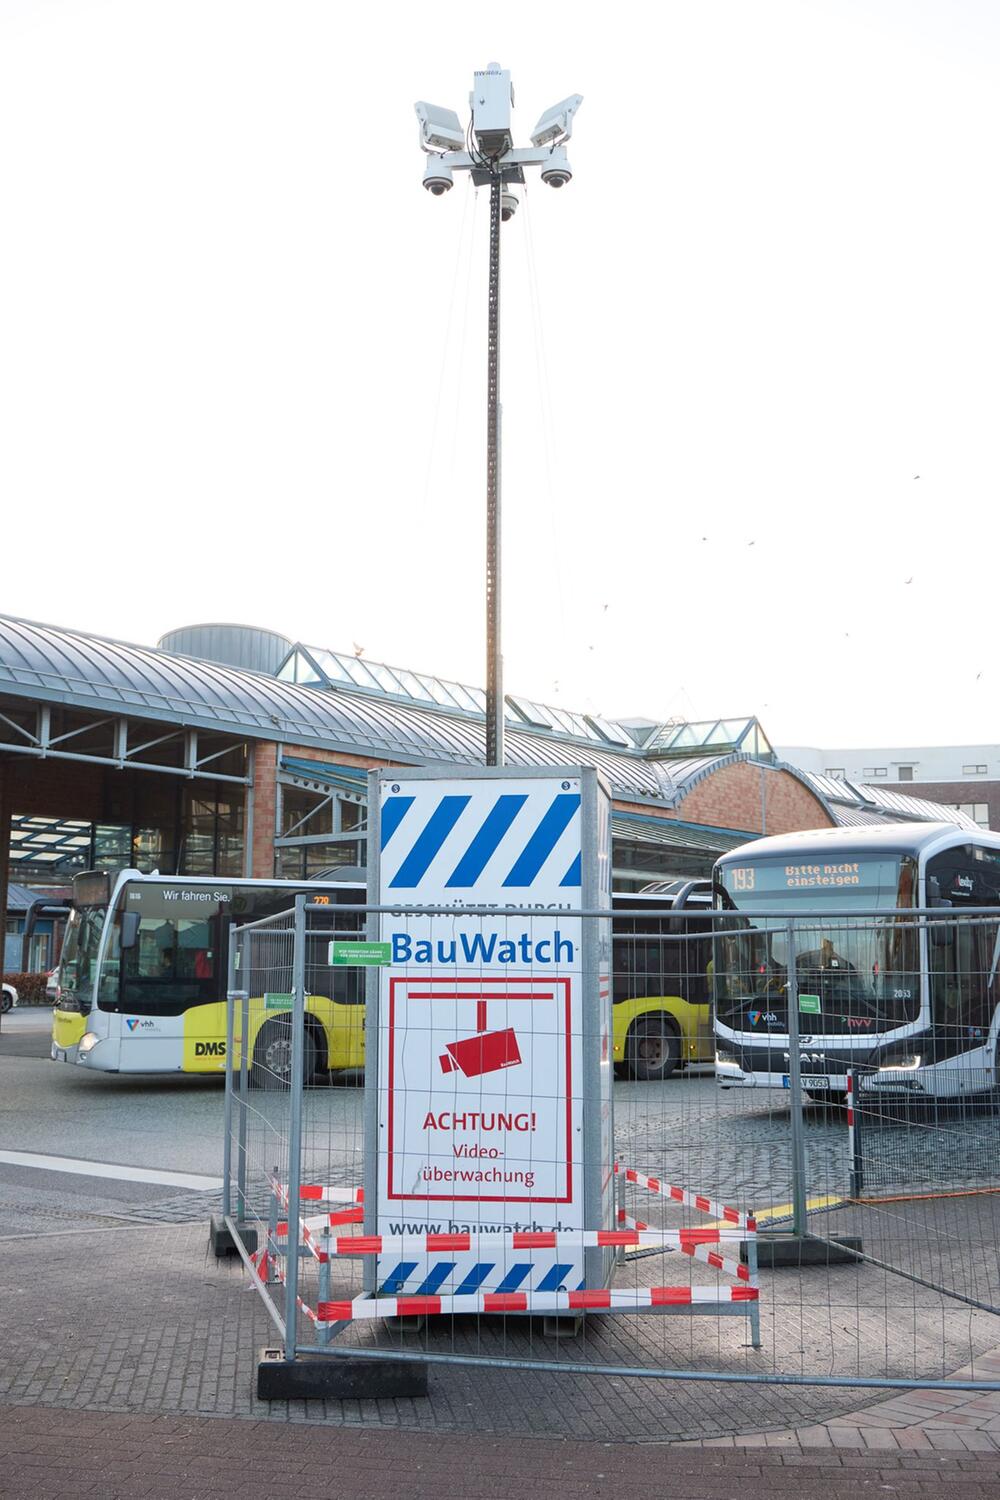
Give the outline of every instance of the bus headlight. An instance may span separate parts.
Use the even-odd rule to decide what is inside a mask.
[[[882,1073],[904,1071],[913,1071],[919,1068],[921,1064],[921,1055],[916,1054],[901,1056],[896,1060],[880,1065],[878,1071]]]
[[[87,1032],[82,1037],[79,1044],[78,1051],[81,1056],[88,1054],[98,1043],[101,1039],[96,1033]]]
[[[716,1064],[732,1064],[737,1062],[737,1058],[735,1052],[729,1048],[721,1044],[717,1043],[715,1053],[715,1058]]]

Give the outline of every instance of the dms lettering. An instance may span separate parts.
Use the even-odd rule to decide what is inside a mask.
[[[552,938],[533,941],[527,933],[522,933],[517,940],[502,939],[495,933],[488,936],[478,933],[470,935],[460,933],[456,939],[435,941],[414,939],[406,933],[392,933],[392,963],[397,964],[455,964],[461,961],[467,964],[514,963],[529,964],[574,963],[574,943],[556,930]]]
[[[224,1057],[226,1053],[226,1043],[222,1041],[217,1041],[213,1042],[196,1042],[194,1048],[194,1055],[197,1057],[203,1057],[207,1056],[216,1057]]]

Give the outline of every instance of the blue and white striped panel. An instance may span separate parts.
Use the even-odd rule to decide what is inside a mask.
[[[461,1254],[457,1260],[395,1260],[390,1256],[379,1258],[378,1295],[465,1295],[477,1292],[493,1292],[578,1290],[583,1288],[582,1267],[578,1256],[555,1261],[550,1257],[503,1262],[480,1260]]]
[[[494,784],[473,793],[443,793],[429,784],[427,794],[386,796],[381,815],[381,860],[384,889],[415,894],[425,883],[437,889],[471,893],[482,883],[508,892],[529,890],[537,883],[570,890],[581,885],[580,792],[568,781],[557,785],[545,784],[536,792],[499,792]]]

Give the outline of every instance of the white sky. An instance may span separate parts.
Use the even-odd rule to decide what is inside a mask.
[[[759,715],[774,741],[803,744],[968,743],[998,739],[996,517],[1000,492],[1000,198],[1000,8],[990,0],[713,0],[543,8],[530,0],[444,9],[289,0],[0,0],[0,610],[141,641],[197,620],[241,620],[398,665],[483,682],[485,262],[488,198],[461,183],[443,200],[423,193],[414,99],[466,108],[473,70],[494,58],[513,71],[520,144],[545,107],[575,90],[584,95],[570,148],[575,180],[557,195],[534,179],[502,241],[506,690],[610,715]]]

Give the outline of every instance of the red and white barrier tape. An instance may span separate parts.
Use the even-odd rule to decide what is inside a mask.
[[[275,1254],[261,1251],[263,1269],[255,1264],[255,1268],[263,1281],[266,1281],[266,1270],[269,1265],[275,1278],[283,1287],[287,1287],[286,1276]],[[315,1310],[299,1295],[296,1299],[297,1306],[313,1324],[318,1325],[329,1320],[320,1318]],[[257,1257],[252,1256],[251,1261],[256,1263]]]
[[[663,1182],[658,1178],[624,1167],[616,1162],[615,1171],[624,1175],[625,1180],[649,1191],[703,1212],[712,1214],[728,1223],[739,1225],[751,1230],[756,1230],[756,1221],[753,1215],[718,1202],[704,1195],[694,1193],[686,1189]]]
[[[478,1233],[440,1233],[404,1236],[382,1235],[337,1236],[328,1240],[327,1253],[332,1257],[371,1254],[481,1251],[608,1247],[634,1247],[645,1246],[672,1249],[723,1242],[742,1243],[752,1236],[746,1231],[716,1228],[650,1229],[630,1221],[619,1230],[509,1232],[504,1234]],[[302,1228],[314,1237],[326,1228],[328,1216],[305,1219]]]
[[[362,1187],[354,1187],[314,1184],[301,1184],[299,1191],[300,1201],[318,1202],[351,1203],[364,1203],[364,1191]],[[269,1184],[282,1206],[287,1209],[289,1197],[288,1184],[270,1176]]]
[[[677,1243],[668,1247],[678,1249],[695,1259],[727,1274],[740,1281],[751,1282],[752,1276],[748,1267],[709,1248],[712,1243],[744,1243],[755,1239],[755,1231],[744,1232],[713,1229],[675,1231]],[[619,1210],[619,1220],[635,1230],[635,1239],[642,1244],[661,1244],[667,1249],[667,1231],[646,1232],[638,1229],[638,1223]]]
[[[364,1319],[480,1313],[486,1314],[591,1311],[638,1311],[659,1307],[757,1302],[759,1295],[757,1287],[743,1285],[729,1288],[672,1286],[641,1289],[586,1290],[548,1293],[493,1293],[447,1296],[406,1296],[321,1302],[312,1317],[320,1324]]]

